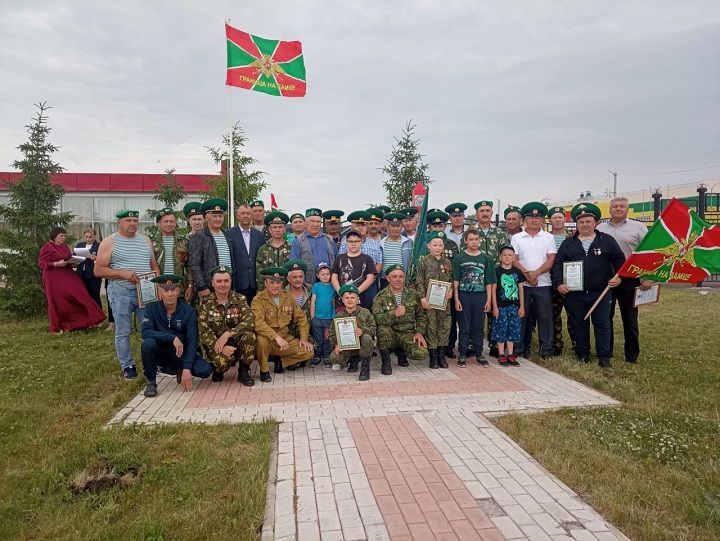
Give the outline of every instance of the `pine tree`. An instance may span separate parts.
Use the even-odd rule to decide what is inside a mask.
[[[392,209],[397,210],[411,206],[412,202],[412,191],[418,181],[426,186],[432,182],[427,174],[428,165],[422,162],[423,155],[419,154],[419,147],[420,139],[413,139],[415,126],[410,119],[403,130],[402,139],[395,138],[396,144],[392,147],[391,155],[386,164],[381,170],[388,178],[382,182],[387,194],[387,203]]]
[[[246,203],[258,198],[262,190],[269,185],[262,179],[266,174],[261,171],[248,172],[248,169],[256,163],[255,159],[242,153],[247,140],[241,127],[236,123],[232,129],[233,150],[233,157],[234,205],[230,204],[232,209],[240,203]],[[228,198],[228,189],[227,178],[223,175],[218,178],[207,179],[210,189],[206,192],[204,199],[215,197]],[[228,135],[224,134],[221,148],[206,147],[216,165],[229,158],[228,147]]]
[[[51,130],[48,126],[46,113],[50,108],[44,102],[36,104],[38,111],[31,124],[26,126],[29,136],[28,141],[17,147],[24,157],[12,163],[13,168],[22,172],[20,181],[9,184],[10,198],[8,205],[0,205],[0,220],[3,224],[0,234],[0,266],[5,284],[0,290],[0,310],[10,312],[19,316],[31,316],[44,314],[45,302],[38,262],[39,248],[49,240],[50,230],[56,226],[66,226],[74,217],[70,212],[56,213],[65,189],[51,183],[52,175],[62,172],[62,167],[53,160],[53,154],[60,148],[47,141]]]

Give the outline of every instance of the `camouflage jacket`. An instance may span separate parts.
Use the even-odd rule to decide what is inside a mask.
[[[172,256],[173,258],[174,274],[180,275],[184,278],[180,288],[181,295],[183,295],[186,287],[191,278],[189,274],[188,257],[188,240],[186,236],[182,235],[175,231],[173,234],[174,241],[173,243],[174,247]],[[165,262],[167,256],[163,242],[161,233],[159,230],[149,235],[158,266],[162,274],[164,270]]]
[[[217,339],[226,331],[231,332],[235,338],[239,338],[243,333],[254,329],[254,318],[244,295],[230,291],[226,305],[219,303],[215,294],[210,294],[201,303],[198,315],[198,327],[201,343],[206,350],[212,350]]]
[[[351,315],[344,310],[336,314],[334,319],[349,317],[356,317],[358,327],[363,331],[363,335],[368,335],[374,339],[376,332],[376,322],[371,311],[358,305],[355,311]],[[334,349],[337,344],[337,340],[335,330],[335,326],[333,323],[328,330],[328,335],[332,349]]]
[[[262,269],[270,267],[282,267],[290,258],[291,245],[286,242],[278,248],[271,245],[269,241],[259,247],[256,257],[256,280],[258,292],[264,289],[264,277],[259,273]]]
[[[298,305],[306,316],[306,317],[309,324],[311,320],[310,316],[311,296],[311,286],[304,282],[303,287],[305,294],[302,305]],[[296,324],[292,323],[290,326],[290,331],[294,336],[298,336],[299,330]],[[284,291],[290,294],[290,286],[289,284],[284,287]]]
[[[479,248],[480,252],[488,256],[495,266],[499,263],[499,251],[504,246],[510,244],[510,240],[505,232],[499,228],[492,226],[488,229],[487,234],[480,229],[476,228],[480,236],[480,243]]]
[[[446,257],[443,257],[439,260],[429,254],[421,258],[418,264],[417,270],[416,289],[420,298],[426,297],[429,280],[436,280],[453,283],[452,270],[452,261]],[[451,242],[455,245],[454,241],[449,241]]]
[[[307,341],[309,334],[309,323],[303,311],[295,302],[291,295],[281,290],[279,295],[280,301],[277,306],[266,289],[256,295],[251,303],[251,307],[255,321],[256,334],[272,340],[277,336],[286,337],[290,334],[290,325],[295,324],[298,334],[297,338]]]
[[[395,311],[398,306],[394,296],[389,285],[378,293],[374,300],[372,311],[378,326],[387,326],[392,328],[395,332],[414,335],[416,332],[420,332],[425,328],[427,321],[427,316],[420,303],[420,298],[415,290],[405,285],[402,294],[401,303],[406,309],[405,314],[399,317],[395,316]]]

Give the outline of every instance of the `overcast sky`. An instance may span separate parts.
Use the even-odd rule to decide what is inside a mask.
[[[412,117],[432,180],[431,205],[500,197],[502,206],[539,198],[568,199],[589,188],[597,195],[613,184],[609,169],[620,171],[620,190],[720,178],[720,167],[670,175],[632,176],[623,173],[682,171],[720,164],[720,1],[547,1],[521,2],[392,0],[365,2],[310,1],[145,2],[40,2],[11,0],[0,3],[0,170],[9,170],[38,100],[51,104],[52,141],[63,148],[55,157],[70,172],[160,172],[173,166],[179,173],[211,173],[216,170],[204,147],[217,144],[228,125],[224,18],[240,29],[268,38],[303,41],[308,89],[306,98],[283,98],[232,88],[233,119],[240,122],[250,140],[246,148],[263,172],[276,196],[281,207],[292,210],[315,206],[348,210],[384,200],[380,171],[405,123]]]

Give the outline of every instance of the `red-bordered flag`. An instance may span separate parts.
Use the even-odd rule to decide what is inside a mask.
[[[227,52],[227,68],[226,85],[233,86],[266,93],[271,95],[287,97],[303,97],[306,92],[306,74],[301,42],[272,40],[255,36],[226,24]]]
[[[271,210],[278,210],[278,208],[279,208],[274,194],[272,193],[270,194],[271,204]]]

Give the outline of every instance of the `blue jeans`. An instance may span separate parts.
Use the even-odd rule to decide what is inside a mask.
[[[131,355],[130,336],[132,329],[132,314],[136,315],[138,322],[141,322],[144,314],[144,308],[138,308],[137,291],[133,288],[128,288],[118,285],[113,281],[109,281],[107,288],[107,293],[115,321],[115,344],[116,352],[121,368],[126,368],[135,365]]]
[[[323,319],[313,318],[311,324],[312,337],[315,344],[315,358],[326,358],[330,356],[331,350],[331,346],[330,341],[327,335],[329,329],[333,323],[333,319]]]

